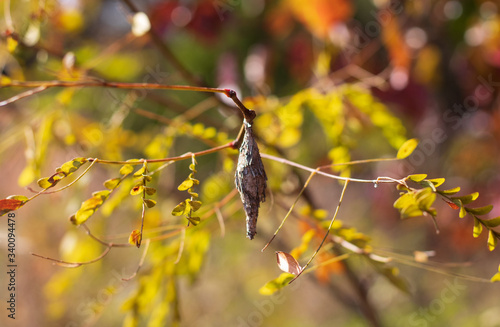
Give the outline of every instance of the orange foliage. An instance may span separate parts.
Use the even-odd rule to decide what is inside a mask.
[[[352,2],[348,0],[284,0],[297,20],[303,24],[316,36],[320,38],[325,38],[328,34],[329,29],[338,22],[344,22],[351,18],[353,11]]]

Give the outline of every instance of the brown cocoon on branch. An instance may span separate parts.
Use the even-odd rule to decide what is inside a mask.
[[[265,193],[267,185],[267,178],[260,154],[258,146],[255,140],[252,128],[252,124],[244,120],[244,137],[239,150],[239,155],[238,162],[235,174],[235,181],[236,187],[240,194],[246,215],[247,231],[247,237],[252,240],[256,233],[256,229],[258,214],[260,203],[265,201]]]

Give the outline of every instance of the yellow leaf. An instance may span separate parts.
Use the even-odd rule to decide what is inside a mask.
[[[493,251],[495,248],[497,244],[497,239],[494,232],[491,230],[489,231],[488,242],[488,247],[490,251]]]
[[[408,140],[400,147],[398,151],[397,156],[398,159],[402,159],[406,158],[412,154],[415,149],[418,145],[419,141],[417,139],[413,138],[413,139]]]

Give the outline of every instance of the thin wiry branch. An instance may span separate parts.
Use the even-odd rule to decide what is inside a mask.
[[[70,262],[62,260],[52,258],[40,255],[35,253],[31,253],[31,255],[47,260],[52,261],[53,263],[63,267],[70,268],[76,268],[85,265],[97,262],[103,258],[110,252],[111,248],[112,247],[107,247],[103,252],[103,253],[94,259],[84,262]]]
[[[0,101],[0,107],[14,102],[30,96],[34,95],[43,91],[47,89],[49,87],[43,86],[39,86],[35,88],[21,93],[14,96],[3,101]]]
[[[142,267],[144,263],[146,255],[148,251],[150,243],[150,240],[148,239],[143,243],[145,244],[143,253],[141,257],[140,261],[136,270],[132,275],[126,278],[122,278],[123,281],[128,281],[134,278],[138,273]]]

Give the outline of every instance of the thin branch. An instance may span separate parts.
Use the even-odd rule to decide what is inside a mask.
[[[183,229],[181,235],[181,237],[180,241],[178,254],[176,259],[174,263],[174,264],[178,264],[179,263],[182,256],[182,254],[184,250],[185,241],[186,237],[186,229]]]
[[[196,86],[182,85],[172,85],[152,83],[132,83],[110,82],[102,80],[69,81],[62,81],[58,80],[48,81],[17,81],[13,80],[0,85],[1,88],[8,87],[44,87],[48,88],[59,87],[104,87],[122,89],[157,89],[166,90],[189,91],[197,92],[220,93],[224,94],[230,98],[233,99],[236,95],[234,91],[228,89]],[[234,95],[230,92],[234,92]]]
[[[398,158],[378,158],[374,159],[370,159],[358,160],[342,163],[333,163],[328,165],[324,165],[317,168],[321,170],[323,169],[327,169],[336,166],[340,166],[355,165],[360,164],[373,163],[389,161],[393,161],[402,160]]]
[[[70,262],[62,260],[52,258],[40,255],[35,253],[31,253],[31,255],[47,260],[51,261],[55,264],[68,268],[76,268],[85,265],[97,262],[103,258],[110,252],[111,248],[112,247],[107,247],[102,254],[97,257],[96,258],[89,261],[83,262]]]
[[[352,178],[348,177],[342,177],[337,175],[331,174],[324,172],[318,170],[318,168],[314,169],[294,162],[286,159],[267,154],[261,153],[261,157],[295,167],[307,171],[311,172],[315,172],[320,175],[334,179],[339,180],[352,182],[377,184],[380,183],[395,183],[404,184],[404,179],[397,179],[389,177],[379,177],[373,180]]]
[[[315,257],[321,248],[327,238],[335,220],[338,214],[347,186],[349,183],[349,181],[345,181],[345,183],[341,193],[339,201],[334,214],[331,221],[326,233],[320,244],[318,248],[313,254],[309,260],[296,277],[289,282],[291,283],[297,279],[308,266]]]
[[[14,96],[3,101],[0,101],[0,107],[14,102],[19,100],[33,95],[41,92],[48,88],[49,87],[43,86],[39,86],[35,88],[21,93]]]
[[[218,88],[198,86],[180,85],[172,85],[152,83],[131,83],[109,82],[108,81],[92,79],[93,80],[75,81],[62,81],[58,80],[48,81],[10,81],[4,84],[0,84],[0,88],[9,87],[29,87],[38,88],[43,87],[46,89],[56,87],[103,87],[121,89],[152,89],[169,90],[213,93],[220,93],[225,95],[231,99],[236,105],[248,123],[252,122],[256,115],[255,111],[246,108],[237,96],[236,92],[233,90],[225,88]],[[2,105],[15,101],[11,99],[7,102]],[[22,96],[25,97],[32,94],[24,95]],[[43,91],[44,90],[40,90],[35,93]]]
[[[106,242],[98,238],[94,235],[92,234],[90,230],[86,225],[84,222],[83,224],[79,225],[82,226],[84,228],[87,234],[88,235],[93,239],[99,243],[105,246],[110,248],[115,247],[131,247],[132,245],[128,243],[120,243]]]
[[[227,148],[233,148],[234,142],[230,142],[220,146],[194,153],[187,153],[180,156],[167,158],[157,159],[144,159],[136,161],[117,161],[107,160],[95,158],[87,158],[88,162],[96,161],[103,164],[112,164],[123,165],[127,164],[132,165],[137,165],[145,163],[143,162],[151,163],[155,163],[174,162],[183,160],[191,158],[191,155],[201,156],[217,152]]]
[[[312,172],[299,193],[296,198],[292,205],[279,226],[272,237],[268,242],[262,249],[261,252],[264,252],[266,249],[274,239],[284,224],[287,219],[290,215],[295,207],[296,204],[300,198],[310,182],[315,174],[316,174],[318,170]]]
[[[216,207],[215,208],[215,214],[217,218],[220,227],[220,231],[221,237],[224,237],[225,235],[225,227],[224,218],[220,210],[220,208]]]
[[[130,276],[126,278],[122,278],[123,281],[129,281],[135,277],[136,276],[143,265],[145,260],[146,255],[148,251],[150,243],[150,241],[148,238],[145,242],[144,250],[137,268],[135,272]]]

